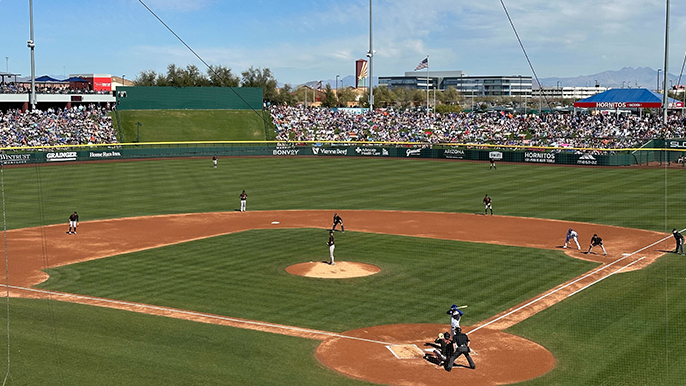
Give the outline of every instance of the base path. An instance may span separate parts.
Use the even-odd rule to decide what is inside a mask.
[[[659,241],[671,236],[663,233],[592,224],[542,219],[448,213],[393,211],[338,211],[349,231],[377,233],[550,249],[561,249],[567,229],[572,227],[582,236],[580,243],[585,249],[592,233],[597,233],[605,240],[608,256],[597,254],[586,255],[574,249],[564,250],[569,256],[603,263],[599,267],[477,325],[465,328],[473,342],[477,370],[456,367],[450,374],[421,358],[424,343],[433,341],[436,334],[448,327],[440,325],[407,325],[374,327],[338,334],[178,310],[63,294],[49,294],[55,299],[221,324],[323,340],[315,355],[322,363],[349,376],[380,383],[399,385],[431,385],[458,378],[463,385],[495,385],[522,381],[544,374],[554,366],[554,357],[540,345],[501,331],[506,328],[558,302],[580,290],[614,273],[644,267],[663,254],[669,244]],[[82,222],[76,235],[66,235],[67,224],[12,230],[7,232],[11,292],[13,296],[46,297],[46,293],[23,290],[46,280],[48,275],[41,270],[53,267],[253,229],[330,228],[333,211],[277,211],[233,212],[169,215]],[[323,250],[321,258],[326,259],[329,251]],[[528,357],[526,366],[519,361]]]

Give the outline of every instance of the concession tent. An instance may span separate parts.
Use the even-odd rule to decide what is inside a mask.
[[[42,83],[64,83],[64,81],[59,80],[46,75],[44,76],[43,76],[35,78],[35,82]]]
[[[611,89],[588,98],[575,102],[573,106],[584,108],[610,108],[614,109],[627,108],[661,108],[663,95],[644,88],[636,89]],[[669,97],[669,108],[682,108],[684,103]]]

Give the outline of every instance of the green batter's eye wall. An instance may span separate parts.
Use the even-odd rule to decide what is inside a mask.
[[[263,88],[238,87],[234,88],[222,87],[119,87],[115,93],[118,110],[212,110],[216,109],[237,110],[261,110],[263,106]]]

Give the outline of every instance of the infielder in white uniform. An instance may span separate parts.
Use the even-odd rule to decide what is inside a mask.
[[[329,239],[327,243],[329,247],[330,255],[330,265],[335,265],[334,258],[334,252],[335,246],[334,235],[333,231],[329,231]]]
[[[563,248],[567,248],[568,242],[572,239],[576,244],[578,248],[578,250],[581,250],[580,244],[578,242],[578,233],[572,229],[570,228],[567,233],[565,243],[563,247]]]

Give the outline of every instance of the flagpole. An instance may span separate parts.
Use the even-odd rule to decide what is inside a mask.
[[[426,58],[427,60],[427,79],[426,83],[427,101],[427,115],[429,111],[429,63],[428,58],[429,60],[429,56],[428,54]]]

